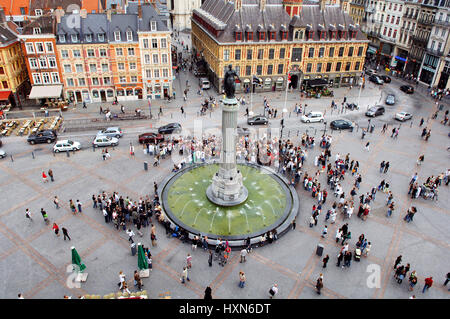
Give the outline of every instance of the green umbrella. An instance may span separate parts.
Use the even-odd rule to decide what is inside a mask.
[[[138,267],[141,271],[142,270],[148,269],[148,265],[143,248],[141,244],[138,244]]]
[[[75,248],[75,247],[72,246],[71,248],[72,252],[72,264],[77,265],[79,268],[79,272],[83,272],[83,271],[86,267],[81,261],[81,259],[78,253]]]

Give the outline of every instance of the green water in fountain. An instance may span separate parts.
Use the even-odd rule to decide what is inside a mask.
[[[167,202],[173,214],[186,225],[196,229],[200,232],[226,236],[245,235],[255,232],[273,224],[283,216],[287,203],[287,198],[284,190],[271,175],[262,173],[256,168],[244,165],[237,165],[243,176],[243,182],[249,193],[248,199],[242,204],[232,207],[220,207],[210,202],[206,195],[206,189],[211,183],[212,177],[218,170],[219,166],[215,164],[198,167],[180,176],[171,186],[168,192]]]

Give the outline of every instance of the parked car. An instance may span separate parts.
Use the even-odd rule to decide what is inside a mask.
[[[372,108],[371,106],[365,114],[366,116],[373,117],[377,116],[382,115],[385,113],[385,108],[382,106],[373,106]]]
[[[210,82],[207,78],[203,77],[199,79],[199,84],[200,88],[204,90],[209,89],[210,89]]]
[[[119,138],[123,136],[123,132],[121,128],[119,127],[108,127],[108,128],[98,131],[97,136],[100,135],[106,136]]]
[[[301,117],[301,121],[306,123],[317,122],[323,122],[324,120],[323,113],[321,112],[309,112],[308,114],[304,115]]]
[[[370,69],[369,69],[365,71],[365,74],[370,76],[376,74],[376,70]]]
[[[347,103],[346,106],[347,109],[354,110],[358,110],[359,108],[359,106],[357,104],[353,103]]]
[[[389,76],[385,75],[381,75],[381,79],[385,82],[383,83],[391,83],[391,78]]]
[[[95,147],[113,146],[117,146],[119,143],[119,139],[114,137],[111,137],[103,135],[97,135],[92,143],[94,146]]]
[[[73,151],[80,150],[81,146],[82,145],[78,142],[75,142],[71,140],[59,140],[61,141],[57,141],[53,147],[53,151],[56,153],[66,151]]]
[[[0,149],[0,158],[2,158],[6,157],[6,152]]]
[[[330,123],[330,128],[336,130],[341,129],[339,130],[346,129],[350,129],[354,127],[354,124],[351,122],[347,120],[343,119],[337,119],[339,120],[335,120]]]
[[[158,131],[159,134],[165,134],[180,133],[182,130],[181,124],[177,123],[172,123],[168,124],[159,128]]]
[[[410,120],[412,118],[412,114],[411,114],[407,112],[401,111],[403,112],[396,113],[395,118],[396,119],[403,122],[407,120]]]
[[[376,84],[381,85],[384,83],[382,79],[377,75],[372,75],[369,77],[369,81],[370,81]]]
[[[391,94],[389,94],[386,98],[385,103],[388,105],[394,105],[395,103],[395,96]]]
[[[138,136],[139,142],[139,143],[143,144],[157,144],[163,141],[164,141],[164,136],[161,134],[156,133],[152,132],[148,132],[150,133],[144,133]]]
[[[56,140],[57,136],[56,132],[52,130],[43,130],[35,133],[30,134],[27,139],[28,142],[33,145],[33,144],[42,143],[46,143],[50,144]]]
[[[268,118],[262,115],[258,115],[256,116],[250,117],[247,119],[247,123],[250,125],[264,125],[268,124]]]
[[[412,86],[408,85],[402,85],[404,86],[400,86],[400,90],[408,94],[413,94],[414,92],[414,88]]]

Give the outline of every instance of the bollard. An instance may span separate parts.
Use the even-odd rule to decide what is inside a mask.
[[[92,144],[93,152],[95,152],[95,144]]]
[[[171,113],[171,119],[173,119],[173,113]]]
[[[297,138],[299,135],[299,130],[297,130]]]
[[[148,171],[148,162],[145,161],[144,164],[144,170],[147,171]]]
[[[69,151],[66,151],[67,158],[68,157],[70,157],[70,155]]]
[[[32,151],[32,152],[31,155],[32,153],[32,158],[35,159],[34,151]]]
[[[184,117],[186,118],[186,113],[184,113]]]
[[[413,123],[413,121],[411,121],[410,125],[410,129],[412,127]]]
[[[10,155],[11,162],[14,162],[13,157],[14,156]]]

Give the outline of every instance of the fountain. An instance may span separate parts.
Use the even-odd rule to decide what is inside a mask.
[[[290,229],[291,222],[297,215],[299,206],[297,193],[285,178],[270,168],[252,163],[236,161],[236,154],[238,103],[234,95],[234,86],[236,74],[229,65],[229,69],[225,75],[225,87],[226,97],[223,102],[222,119],[222,137],[223,145],[219,163],[206,163],[187,165],[182,169],[166,177],[158,191],[161,199],[163,209],[171,223],[187,230],[192,238],[195,235],[206,235],[211,240],[219,237],[229,241],[230,246],[242,246],[245,242],[246,238],[250,237],[253,243],[257,242],[264,233],[277,229],[278,237]]]

